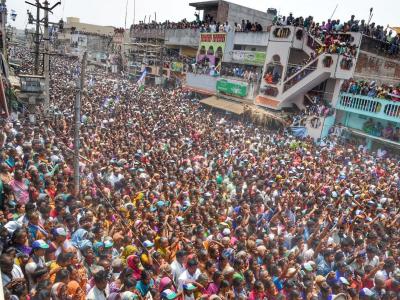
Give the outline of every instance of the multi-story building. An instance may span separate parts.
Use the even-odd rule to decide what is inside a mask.
[[[79,18],[72,17],[68,17],[66,23],[64,23],[63,29],[57,33],[57,48],[59,52],[69,54],[81,56],[86,50],[90,59],[97,61],[101,61],[105,62],[110,51],[115,31],[115,27],[111,26],[103,26],[85,23],[81,23]]]
[[[165,77],[181,78],[182,72],[187,72],[196,61],[201,33],[207,30],[207,26],[214,24],[214,26],[229,24],[230,30],[233,33],[235,29],[235,23],[249,22],[251,24],[258,24],[265,29],[272,24],[272,20],[276,15],[276,10],[271,9],[266,12],[256,10],[222,0],[210,1],[191,3],[189,4],[198,11],[197,20],[192,22],[184,21],[176,23],[164,22],[165,23],[136,24],[131,27],[127,61],[132,71],[143,70],[146,66],[149,74],[153,76],[158,76],[162,71]],[[266,46],[262,46],[257,49],[262,49],[265,53]],[[201,10],[203,18],[199,18]]]
[[[319,36],[315,36],[303,27],[272,25],[272,20],[277,10],[271,9],[264,13],[241,7],[225,1],[209,1],[190,4],[203,12],[206,22],[198,22],[198,26],[189,25],[190,28],[180,28],[179,24],[163,26],[148,26],[144,25],[131,29],[131,37],[138,40],[151,39],[157,40],[157,49],[163,48],[174,49],[180,54],[189,53],[194,62],[181,70],[184,74],[184,87],[193,91],[218,98],[220,102],[231,101],[250,102],[271,112],[300,111],[305,108],[320,103],[329,108],[329,113],[308,116],[302,122],[308,134],[316,139],[326,137],[336,126],[346,128],[347,136],[370,148],[383,147],[398,147],[400,143],[395,137],[382,134],[381,128],[394,131],[400,131],[400,99],[394,94],[391,100],[350,94],[345,91],[343,85],[348,79],[375,81],[377,85],[382,84],[395,85],[400,82],[400,63],[398,54],[389,54],[388,44],[364,35],[359,32],[338,32],[329,34],[335,44],[334,51],[326,47]],[[238,32],[234,29],[235,23],[240,24],[244,20],[262,24],[262,31],[247,30]],[[231,30],[215,32],[206,28],[210,19],[221,24],[228,22]],[[378,129],[374,131],[366,130],[367,125]],[[157,61],[162,56],[156,53]]]

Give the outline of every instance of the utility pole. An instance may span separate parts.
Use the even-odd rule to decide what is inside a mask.
[[[46,0],[44,2],[44,64],[43,62],[44,68],[45,86],[45,90],[44,109],[45,113],[48,111],[50,103],[50,93],[49,89],[50,83],[50,61],[49,50],[50,52],[49,45],[49,21],[48,17],[49,9],[49,2]]]
[[[86,62],[87,56],[87,52],[85,51],[82,59],[81,66],[80,76],[79,81],[77,77],[77,92],[75,100],[75,116],[74,139],[74,179],[75,195],[78,196],[80,191],[80,185],[79,162],[80,137],[81,113],[81,98],[83,93],[85,77]]]
[[[160,71],[159,69],[160,73],[160,90],[162,89],[163,85],[163,65],[164,61],[163,56],[163,44],[161,44],[160,47],[161,51],[160,49]],[[165,38],[165,35],[164,36]]]
[[[36,0],[36,10],[37,8],[36,15],[36,22],[35,37],[34,41],[35,45],[35,65],[34,74],[37,75],[38,75],[39,71],[39,60],[40,42],[39,38],[40,24],[40,8],[41,6],[39,0]]]
[[[49,87],[50,83],[50,55],[49,42],[50,44],[49,35],[49,19],[48,14],[57,6],[62,3],[59,1],[51,7],[49,7],[49,3],[47,0],[43,1],[43,7],[39,1],[40,0],[36,0],[35,4],[26,1],[24,2],[35,7],[37,11],[36,15],[35,48],[35,68],[34,73],[36,76],[39,72],[39,66],[40,44],[39,35],[40,27],[40,23],[44,23],[44,55],[43,70],[43,74],[45,78],[45,95],[44,108],[45,112],[48,110],[50,101]],[[40,11],[42,8],[44,11],[44,17],[42,21],[40,18]],[[50,24],[55,24],[54,22]]]
[[[6,11],[6,0],[1,0],[1,28],[3,53],[4,57],[7,58],[7,54],[6,37],[6,20],[7,16]]]

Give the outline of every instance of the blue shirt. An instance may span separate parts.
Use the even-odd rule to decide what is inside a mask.
[[[283,288],[283,283],[282,279],[281,281],[279,277],[275,276],[273,277],[273,281],[278,291],[281,291]]]
[[[333,271],[332,264],[330,265],[324,260],[326,259],[322,259],[318,265],[317,268],[317,275],[320,275],[325,276],[332,271]]]
[[[141,280],[137,282],[136,287],[136,288],[141,294],[143,298],[148,292],[149,292],[150,288],[154,287],[154,281],[155,280],[151,279],[149,284],[144,284]]]

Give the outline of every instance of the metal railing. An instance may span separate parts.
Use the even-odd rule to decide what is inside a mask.
[[[383,119],[396,122],[400,122],[400,102],[397,102],[385,99],[371,97],[342,92],[339,96],[339,100],[335,108],[347,111],[360,114]]]
[[[300,70],[291,76],[290,76],[288,80],[285,81],[283,89],[283,92],[285,92],[290,88],[296,84],[301,81],[317,69],[319,57],[318,57],[305,66]]]

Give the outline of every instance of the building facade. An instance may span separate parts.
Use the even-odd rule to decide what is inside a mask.
[[[142,68],[147,62],[142,57],[153,58],[155,74],[159,74],[158,68],[165,60],[160,49],[173,49],[180,55],[163,70],[166,77],[177,73],[181,74],[184,87],[202,94],[216,96],[222,101],[226,100],[252,103],[269,111],[277,113],[293,110],[301,110],[314,104],[316,99],[329,108],[329,114],[309,117],[303,122],[308,134],[317,140],[328,135],[337,127],[345,128],[349,138],[356,139],[368,148],[385,147],[399,147],[399,141],[389,138],[380,131],[368,131],[365,124],[375,127],[396,131],[400,126],[400,98],[386,99],[349,94],[343,88],[343,84],[354,78],[356,80],[374,81],[378,84],[397,85],[400,81],[400,66],[399,55],[388,55],[388,45],[357,32],[339,32],[332,34],[332,39],[339,42],[334,52],[324,48],[324,42],[303,27],[272,25],[274,10],[270,9],[265,13],[243,8],[225,1],[209,1],[189,4],[203,11],[203,15],[222,24],[228,22],[232,30],[217,32],[205,31],[203,27],[181,29],[177,28],[150,27],[131,30],[130,38],[137,41],[142,50],[134,50],[143,56],[131,63]],[[263,31],[235,31],[234,24],[244,20],[263,23]],[[153,48],[143,42],[152,42]],[[346,47],[342,45],[344,40]]]

